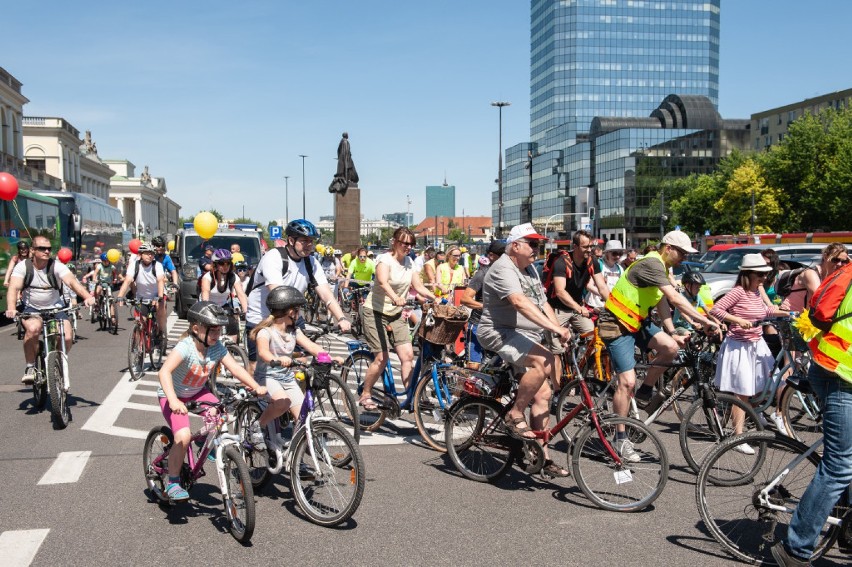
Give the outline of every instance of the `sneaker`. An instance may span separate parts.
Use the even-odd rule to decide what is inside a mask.
[[[635,451],[633,443],[628,439],[624,439],[620,440],[615,440],[614,445],[616,451],[623,461],[633,463],[641,462],[641,456]]]
[[[734,447],[735,448],[732,449],[745,455],[755,455],[755,449],[745,442]]]
[[[20,382],[25,385],[31,385],[34,383],[35,371],[35,366],[27,366],[24,374]]]
[[[177,483],[169,483],[166,488],[166,495],[171,502],[176,502],[185,501],[189,499],[189,495],[187,491],[181,486]]]
[[[771,549],[771,553],[773,557],[781,567],[804,567],[812,565],[810,561],[800,559],[789,554],[784,546],[783,542],[778,541]]]
[[[248,434],[249,432],[249,442],[253,445],[255,449],[261,450],[265,450],[266,448],[265,438],[260,425],[258,421],[254,421],[249,427]]]
[[[774,425],[778,432],[785,436],[792,437],[789,431],[788,431],[784,422],[783,416],[777,413],[773,413],[772,417]]]

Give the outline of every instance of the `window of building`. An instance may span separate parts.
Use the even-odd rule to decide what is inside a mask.
[[[26,158],[26,165],[33,169],[44,172],[46,171],[46,163],[44,158]]]

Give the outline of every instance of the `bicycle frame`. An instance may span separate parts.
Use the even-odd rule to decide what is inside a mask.
[[[64,308],[62,309],[53,309],[43,310],[36,313],[24,314],[29,317],[39,317],[42,321],[42,328],[40,341],[43,345],[40,355],[42,358],[42,367],[46,373],[47,371],[49,355],[53,352],[60,351],[63,368],[63,391],[68,392],[70,388],[70,381],[67,350],[66,349],[64,321],[56,318],[56,315],[62,312],[68,313],[75,310],[71,308]],[[50,380],[47,380],[47,387],[49,392],[51,387]]]
[[[153,302],[141,300],[134,304],[133,311],[134,318],[137,323],[141,324],[144,332],[144,346],[146,351],[149,352],[152,350],[152,343],[155,331],[159,331],[156,319],[156,309],[153,309]],[[144,317],[139,307],[144,305],[148,307],[148,312]]]

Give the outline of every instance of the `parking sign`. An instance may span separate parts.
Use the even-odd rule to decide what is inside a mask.
[[[275,225],[271,225],[269,228],[270,239],[280,239],[282,235],[282,227]]]

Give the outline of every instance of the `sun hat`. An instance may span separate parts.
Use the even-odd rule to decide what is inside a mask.
[[[531,223],[523,223],[525,224],[518,225],[512,228],[507,239],[508,244],[521,239],[538,240],[546,240],[546,237],[537,233],[535,229]]]
[[[608,240],[605,247],[603,252],[623,252],[624,248],[620,240]]]
[[[687,253],[694,253],[698,252],[692,245],[689,236],[679,230],[674,230],[666,234],[663,238],[661,242],[681,249]]]
[[[747,271],[768,272],[772,270],[772,267],[768,265],[762,255],[758,253],[752,254],[745,254],[742,259],[738,269],[742,271],[747,270]]]

